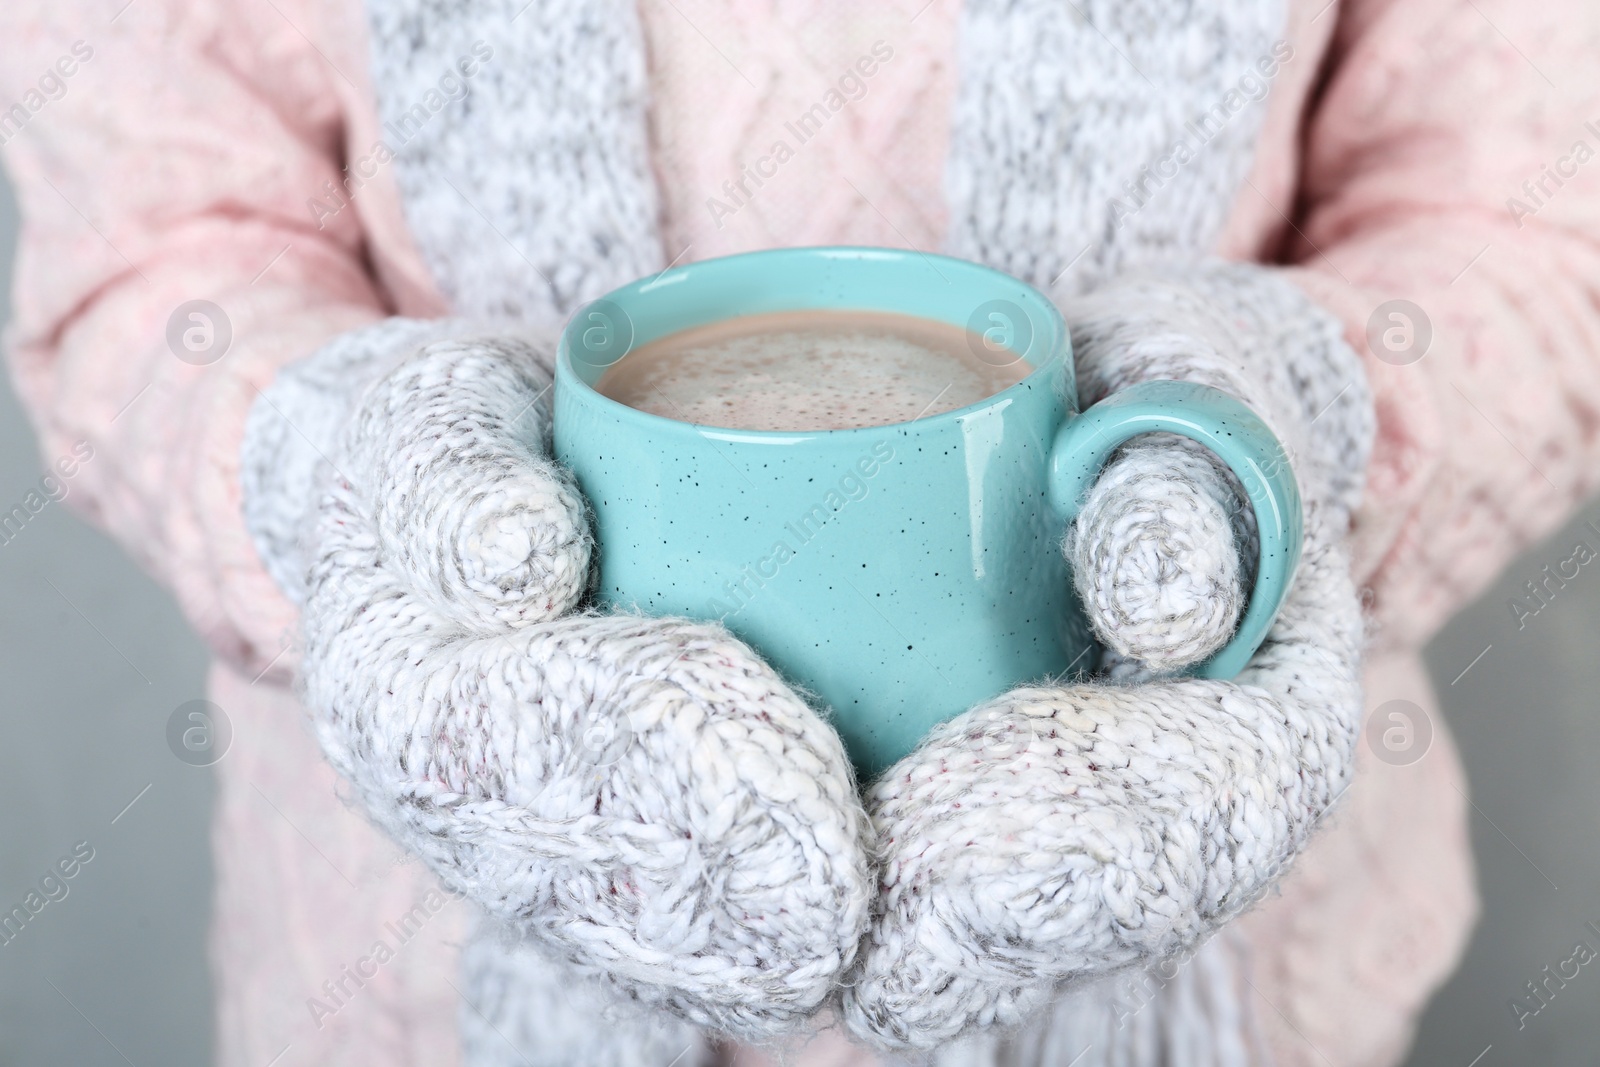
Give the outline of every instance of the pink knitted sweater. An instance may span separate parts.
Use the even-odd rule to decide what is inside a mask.
[[[9,352],[17,387],[34,415],[48,462],[92,442],[69,497],[169,585],[217,656],[211,695],[235,721],[235,749],[223,763],[214,842],[219,875],[214,944],[223,1064],[443,1064],[455,1062],[453,964],[461,912],[341,802],[289,694],[294,614],[262,569],[240,519],[238,449],[246,409],[278,369],[338,333],[390,314],[433,315],[447,310],[406,230],[392,177],[380,172],[353,207],[317,224],[306,208],[379,133],[356,0],[135,0],[126,6],[13,0],[0,14],[10,51],[0,81],[1,135],[24,215]],[[1229,257],[1284,262],[1312,295],[1344,318],[1352,345],[1367,353],[1368,318],[1383,301],[1404,297],[1426,310],[1434,336],[1426,358],[1402,366],[1368,358],[1381,429],[1354,538],[1376,638],[1367,676],[1368,707],[1401,697],[1435,708],[1415,650],[1516,551],[1553,528],[1600,479],[1600,168],[1600,104],[1592,77],[1600,9],[1579,0],[1289,0],[1293,58],[1275,83],[1257,153],[1216,251]],[[846,0],[643,0],[653,87],[652,127],[669,254],[688,260],[766,245],[836,242],[936,248],[946,225],[940,180],[955,73],[954,0],[851,3]],[[1385,1064],[1401,1057],[1422,1001],[1454,964],[1475,907],[1459,765],[1438,716],[1433,751],[1409,768],[1367,760],[1343,809],[1270,901],[1242,920],[1262,1028],[1280,1063]],[[759,152],[764,132],[884,27],[893,27],[898,63],[819,151],[798,155],[789,173],[815,197],[764,200],[717,220],[703,200]],[[206,367],[175,360],[164,337],[173,308],[199,297],[225,307],[234,337],[226,359]],[[380,939],[394,952],[370,977],[359,963]],[[331,985],[344,992],[331,1016],[307,1009]],[[806,1052],[819,1061],[846,1052],[823,1041]]]

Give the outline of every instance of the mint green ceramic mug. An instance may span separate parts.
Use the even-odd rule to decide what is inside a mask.
[[[1248,607],[1230,644],[1192,673],[1221,679],[1235,675],[1259,646],[1279,608],[1298,560],[1303,525],[1298,489],[1275,437],[1253,412],[1217,389],[1176,382],[1144,382],[1079,413],[1068,332],[1052,302],[1022,282],[970,262],[887,249],[799,247],[691,263],[621,288],[577,313],[562,335],[556,371],[553,444],[592,508],[599,553],[597,599],[604,606],[721,622],[826,707],[864,781],[907,754],[933,725],[1023,682],[1080,675],[1095,667],[1098,652],[1076,600],[1059,543],[1086,490],[1117,446],[1139,434],[1167,430],[1201,441],[1232,467],[1248,493],[1260,530],[1261,558]],[[738,316],[804,309],[889,311],[962,325],[1020,354],[1035,369],[1020,382],[976,404],[911,422],[836,431],[748,431],[692,425],[629,408],[594,391],[601,373],[641,344],[690,327]]]

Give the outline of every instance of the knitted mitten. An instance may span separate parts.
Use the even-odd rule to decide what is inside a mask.
[[[1284,443],[1307,505],[1303,560],[1279,618],[1246,670],[1233,681],[1161,680],[1159,674],[1215,648],[1237,617],[1241,569],[1229,540],[1252,537],[1227,485],[1194,451],[1164,438],[1127,448],[1092,489],[1066,546],[1098,632],[1123,656],[1115,675],[1136,685],[1026,685],[945,724],[876,783],[869,796],[882,882],[867,941],[844,993],[844,1017],[854,1033],[884,1048],[933,1047],[987,1027],[1017,1025],[1039,1013],[1061,989],[1193,947],[1252,902],[1283,872],[1349,782],[1360,715],[1361,613],[1342,544],[1374,428],[1361,366],[1336,321],[1270,269],[1212,264],[1175,275],[1122,282],[1062,306],[1073,332],[1084,404],[1150,377],[1180,379],[1221,387],[1253,406]]]
[[[468,1002],[541,1003],[537,983],[516,994],[542,956],[581,978],[571,999],[590,1008],[581,1023],[597,1033],[584,1062],[624,1064],[642,1029],[674,1042],[682,1027],[661,1012],[752,1039],[783,1031],[815,1012],[853,958],[864,927],[871,881],[864,851],[866,822],[839,737],[751,651],[716,624],[579,612],[593,552],[583,503],[567,474],[549,462],[549,341],[477,334],[457,324],[392,320],[341,338],[282,374],[253,407],[244,448],[246,516],[267,565],[303,607],[303,692],[323,748],[377,824],[513,933],[532,957],[475,947],[485,988],[463,990]],[[602,1008],[619,996],[632,1003],[628,1026],[607,1025]],[[611,988],[604,1003],[577,990]],[[568,1062],[535,1049],[538,1064]]]

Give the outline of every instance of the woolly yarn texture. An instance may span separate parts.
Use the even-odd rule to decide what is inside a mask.
[[[328,462],[331,484],[310,549],[305,692],[324,749],[379,823],[493,917],[469,975],[494,984],[501,1005],[542,963],[584,974],[598,1020],[629,1002],[651,1008],[634,1023],[672,1033],[671,1015],[758,1040],[800,1024],[843,984],[845,1022],[885,1047],[926,1048],[965,1035],[981,1041],[1031,1023],[1040,1048],[1072,1043],[1080,1011],[1046,1011],[1062,987],[1172,954],[1206,937],[1280,874],[1348,778],[1355,729],[1359,615],[1347,571],[1316,495],[1303,570],[1272,636],[1240,682],[1018,690],[948,723],[868,794],[882,894],[873,908],[866,825],[837,736],[754,655],[714,624],[573,614],[587,581],[591,547],[580,497],[548,456],[549,344],[394,319],[341,339],[305,365],[307,381],[392,367],[361,398]],[[1143,464],[1225,520],[1199,536],[1227,539],[1224,479],[1204,480],[1211,461],[1183,448],[1130,449],[1092,491],[1085,524],[1151,500],[1118,489]],[[1226,343],[1216,366],[1195,358],[1207,329],[1176,314],[1142,323],[1171,357],[1176,329],[1188,328],[1192,378],[1245,374],[1246,343]],[[1222,275],[1269,291],[1223,305],[1314,317],[1322,313],[1267,272],[1216,267]],[[1159,1030],[1209,1031],[1222,1004],[1214,988],[1207,1003],[1177,1000],[1150,1013]],[[1085,358],[1096,352],[1089,326],[1117,333],[1118,289],[1085,322]],[[591,1059],[624,1062],[643,1039],[624,1026]],[[1139,584],[1099,558],[1080,532],[1085,574]],[[386,349],[455,329],[460,339],[430,342],[407,360]],[[1311,348],[1301,362],[1335,368],[1335,356]],[[262,419],[282,401],[275,386],[263,400]],[[1112,543],[1106,560],[1138,556]]]
[[[1204,941],[1282,871],[1348,779],[1358,702],[1359,618],[1337,544],[1371,436],[1364,384],[1334,321],[1268,270],[1198,264],[1248,163],[1255,125],[1243,116],[1128,226],[1109,228],[1064,188],[1115,193],[1134,143],[1156,149],[1216,82],[1266,49],[1279,6],[1149,2],[1090,12],[1091,26],[1046,3],[973,3],[962,13],[964,78],[952,133],[950,250],[1055,288],[1073,331],[1084,402],[1150,376],[1207,382],[1241,396],[1280,434],[1312,507],[1303,572],[1267,644],[1238,683],[1150,681],[1221,646],[1243,601],[1253,524],[1210,456],[1163,440],[1134,443],[1108,467],[1066,543],[1081,594],[1127,688],[1026,686],[950,722],[859,801],[834,732],[746,648],[713,625],[576,613],[593,547],[571,482],[547,460],[548,345],[398,320],[339,340],[266,390],[245,440],[247,518],[277,580],[305,586],[305,695],[324,748],[377,822],[486,913],[464,962],[463,1034],[472,1063],[528,1062],[483,1031],[518,1025],[541,1064],[667,1062],[694,1043],[680,1020],[759,1041],[795,1028],[836,995],[847,1023],[864,1041],[945,1063],[1063,1063],[1092,1046],[1079,1063],[1238,1062],[1243,1020],[1227,938],[1212,939],[1131,1028],[1112,1027],[1106,980]],[[643,67],[631,5],[540,2],[526,8],[373,0],[369,8],[380,113],[392,120],[480,37],[498,51],[475,78],[463,121],[424,125],[394,161],[408,220],[443,292],[472,319],[550,324],[584,300],[661,266],[643,115]],[[1084,57],[1081,73],[1048,85],[1059,109],[1029,104],[1063,53]],[[1117,43],[1144,68],[1197,76],[1135,83]],[[1162,275],[1105,280],[1174,260]]]
[[[1043,290],[1083,293],[1132,271],[1174,261],[1191,263],[1215,246],[1236,191],[1248,173],[1263,112],[1245,108],[1202,142],[1188,125],[1236,85],[1284,32],[1287,15],[1284,0],[965,0],[960,17],[958,45],[961,80],[954,106],[946,175],[951,215],[944,250],[1014,275]],[[1181,139],[1195,148],[1191,157],[1151,186],[1150,173]]]
[[[1081,297],[1055,294],[1071,329],[1081,403],[1088,405],[1142,380],[1175,379],[1210,385],[1243,399],[1267,422],[1285,449],[1280,461],[1292,465],[1308,505],[1328,510],[1326,521],[1341,535],[1357,502],[1376,424],[1359,359],[1343,339],[1341,323],[1285,280],[1258,267],[1208,262],[1190,268],[1140,272]],[[1122,449],[1091,488],[1066,543],[1076,586],[1096,636],[1118,662],[1132,660],[1151,673],[1165,674],[1197,662],[1224,644],[1242,611],[1259,550],[1252,513],[1233,474],[1205,449],[1169,435],[1147,435]]]
[[[1065,987],[1171,956],[1206,940],[1280,877],[1350,781],[1360,717],[1361,615],[1341,540],[1360,485],[1342,464],[1363,464],[1371,437],[1371,411],[1359,394],[1359,367],[1332,319],[1281,278],[1259,268],[1204,264],[1175,277],[1148,273],[1062,305],[1073,328],[1085,401],[1146,378],[1174,378],[1216,385],[1248,398],[1295,456],[1307,502],[1307,536],[1300,571],[1266,642],[1235,681],[1161,680],[1179,654],[1203,655],[1228,633],[1213,621],[1240,608],[1240,566],[1230,525],[1241,511],[1209,456],[1163,442],[1126,448],[1093,487],[1067,548],[1094,625],[1114,642],[1113,678],[1128,686],[1023,686],[938,727],[923,745],[875,783],[868,797],[882,873],[868,943],[843,996],[847,1024],[890,1047],[929,1049],[976,1031],[1066,1025],[1044,1009]],[[1164,1024],[1192,1031],[1227,1005],[1173,1001]],[[1034,1030],[1034,1038],[1065,1047],[1071,1036]],[[1120,1037],[1093,1054],[1115,1063]],[[1174,545],[1210,554],[1170,560]],[[1234,565],[1190,569],[1192,558]]]
[[[450,321],[429,322],[395,318],[342,336],[309,356],[284,368],[249,413],[241,456],[242,501],[246,521],[268,574],[296,605],[303,605],[308,564],[305,541],[315,526],[317,507],[325,484],[332,471],[327,457],[337,453],[343,431],[363,390],[430,340],[446,337],[463,327]]]
[[[857,978],[845,991],[846,1018],[855,1029],[896,1045],[930,1048],[975,1027],[1020,1025],[1047,1003],[1060,983],[1170,956],[1199,941],[1248,904],[1285,869],[1351,779],[1361,706],[1358,680],[1348,666],[1359,659],[1362,623],[1346,560],[1326,522],[1315,521],[1295,588],[1261,652],[1234,682],[1185,680],[1132,686],[1022,687],[936,729],[922,748],[874,785],[868,803],[878,835],[882,889]]]
[[[1228,641],[1242,615],[1258,552],[1253,513],[1238,504],[1243,494],[1230,472],[1206,452],[1183,439],[1163,434],[1137,439],[1121,450],[1086,494],[1080,519],[1069,528],[1064,546],[1077,592],[1098,642],[1120,660],[1135,659],[1156,674],[1166,674],[1193,665]]]
[[[582,303],[661,268],[658,199],[648,153],[645,53],[638,15],[632,0],[372,0],[366,5],[371,42],[372,77],[384,130],[405,136],[393,164],[406,221],[439,287],[455,313],[481,320],[557,323]],[[463,88],[462,107],[418,123],[413,110],[452,75]],[[470,79],[461,79],[459,63],[485,54]]]
[[[871,880],[862,848],[865,825],[841,742],[835,733],[750,651],[715,624],[574,612],[587,580],[590,548],[582,502],[565,474],[543,458],[548,440],[547,376],[522,342],[477,340],[434,344],[368,391],[345,436],[332,489],[323,502],[306,598],[305,696],[325,752],[382,827],[495,919],[625,996],[718,1030],[759,1038],[814,1013],[856,953]]]

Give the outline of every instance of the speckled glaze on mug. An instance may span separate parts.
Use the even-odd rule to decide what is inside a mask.
[[[1253,413],[1215,389],[1170,382],[1145,382],[1079,415],[1066,326],[1048,298],[1011,277],[965,261],[886,249],[801,247],[696,262],[626,286],[580,311],[563,334],[555,373],[555,457],[571,469],[592,509],[599,548],[598,603],[648,614],[720,620],[826,708],[865,781],[908,753],[933,725],[1023,682],[1092,671],[1099,656],[1074,595],[1059,542],[1085,490],[1117,446],[1136,434],[1162,430],[1202,440],[1234,468],[1249,495],[1261,529],[1262,557],[1252,598],[1234,640],[1195,673],[1228,678],[1240,668],[1264,637],[1298,561],[1301,516],[1298,492],[1278,442]],[[1035,368],[1024,380],[976,404],[910,422],[833,431],[748,431],[693,425],[629,408],[593,390],[604,370],[639,345],[683,329],[736,316],[803,309],[885,310],[964,326],[991,342],[985,358],[1021,357]]]

